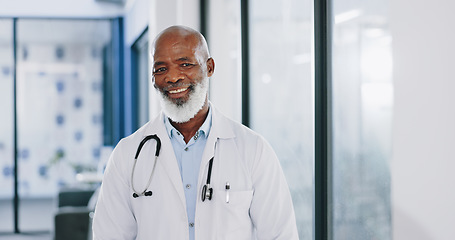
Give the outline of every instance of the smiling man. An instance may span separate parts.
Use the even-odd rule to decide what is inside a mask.
[[[130,136],[120,141],[114,150],[108,163],[101,188],[93,224],[94,239],[189,239],[205,240],[228,239],[283,239],[287,240],[298,239],[296,224],[292,201],[287,184],[278,160],[270,146],[263,138],[246,127],[223,116],[208,100],[209,78],[214,74],[215,62],[210,56],[206,41],[200,33],[190,28],[181,26],[173,26],[166,29],[157,36],[152,53],[153,59],[153,81],[155,89],[161,94],[162,113]]]
[[[153,69],[153,79],[155,88],[161,93],[163,111],[172,121],[174,125],[179,125],[177,128],[182,131],[187,140],[193,136],[198,128],[202,125],[207,116],[209,107],[207,96],[209,80],[214,71],[215,64],[213,59],[209,57],[207,45],[202,35],[195,31],[187,28],[174,26],[169,28],[158,36],[155,42]]]

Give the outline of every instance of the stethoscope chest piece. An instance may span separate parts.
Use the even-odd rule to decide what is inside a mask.
[[[214,158],[212,157],[209,162],[209,164],[207,178],[206,184],[203,186],[202,190],[202,194],[201,198],[203,202],[207,199],[208,200],[212,200],[213,190],[210,186],[210,182],[212,169],[213,160]]]
[[[133,198],[136,198],[140,196],[152,196],[153,192],[152,194],[152,191],[145,191],[147,192],[143,192],[142,194],[139,194],[135,192],[133,194]]]
[[[211,188],[209,184],[207,184],[203,186],[202,191],[202,196],[201,196],[203,203],[206,199],[210,200],[212,199],[213,189]]]

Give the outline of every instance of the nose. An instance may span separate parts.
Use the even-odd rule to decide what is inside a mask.
[[[165,81],[168,83],[176,83],[184,79],[184,76],[182,72],[177,69],[174,68],[173,70],[172,68],[168,70],[168,74],[166,76]]]

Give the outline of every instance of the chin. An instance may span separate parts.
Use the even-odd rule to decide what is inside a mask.
[[[184,123],[189,121],[196,116],[196,115],[205,105],[207,100],[208,86],[208,77],[193,87],[195,89],[190,92],[188,98],[171,99],[165,94],[160,91],[161,101],[161,105],[164,113],[168,117],[174,122],[179,123]]]

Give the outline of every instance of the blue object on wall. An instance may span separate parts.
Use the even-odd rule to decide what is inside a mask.
[[[76,133],[75,131],[74,137],[77,142],[80,142],[83,138],[83,132],[81,131],[77,131]]]
[[[28,159],[30,154],[28,149],[24,148],[26,149],[22,149],[20,152],[19,157],[24,160],[27,160]]]
[[[5,166],[4,165],[3,170],[2,172],[4,177],[9,177],[13,175],[13,168],[10,166]]]
[[[62,158],[64,157],[65,153],[64,149],[60,147],[60,148],[57,149],[56,152],[57,155]]]
[[[93,48],[92,46],[91,53],[91,57],[94,59],[98,59],[100,55],[100,53],[97,47],[95,45]]]
[[[97,147],[95,148],[94,148],[92,152],[93,156],[93,157],[98,159],[100,156],[100,149],[101,148]]]
[[[47,177],[48,169],[46,165],[42,165],[38,168],[38,172],[41,177]]]
[[[60,188],[65,187],[66,183],[64,180],[60,179],[59,179],[57,183],[58,187]]]
[[[2,72],[4,76],[8,76],[10,72],[10,68],[7,66],[3,66],[2,68]]]
[[[97,114],[93,114],[92,118],[92,122],[94,125],[101,124],[102,122],[102,118],[101,116]]]
[[[26,61],[28,57],[28,51],[27,46],[26,48],[24,45],[22,54],[23,56],[23,60]]]
[[[95,92],[101,92],[102,90],[102,84],[99,82],[92,82],[92,90]]]
[[[82,99],[79,97],[77,97],[74,101],[74,106],[77,110],[78,109],[82,107]]]
[[[64,57],[64,51],[63,47],[59,46],[56,48],[56,50],[55,55],[56,53],[56,57],[58,60],[62,60]]]
[[[57,92],[60,93],[62,93],[64,91],[65,87],[65,82],[62,80],[58,80],[56,83]]]
[[[63,125],[65,121],[65,117],[62,115],[60,114],[56,116],[56,121],[57,125],[61,126],[62,125]]]

